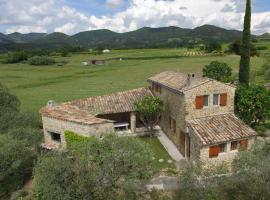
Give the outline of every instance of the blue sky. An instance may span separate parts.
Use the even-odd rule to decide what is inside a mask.
[[[6,12],[0,12],[0,31],[5,33],[20,32],[24,33],[35,32],[44,32],[48,33],[55,32],[61,32],[72,35],[82,31],[100,29],[109,29],[113,31],[120,32],[132,31],[145,26],[151,27],[176,26],[186,28],[192,28],[206,24],[210,24],[226,28],[242,30],[243,18],[245,4],[245,0],[45,0],[29,0],[25,1],[17,0],[0,0],[0,9]],[[266,32],[270,32],[270,0],[253,0],[253,7],[252,30],[254,34],[260,34]]]

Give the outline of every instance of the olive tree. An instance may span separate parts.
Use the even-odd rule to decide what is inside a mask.
[[[108,199],[120,199],[135,198],[137,186],[152,176],[155,171],[152,159],[152,153],[142,142],[135,138],[120,137],[112,136],[107,136],[103,138],[104,139],[85,142],[68,149],[66,152],[54,152],[41,156],[38,161],[34,171],[34,195],[40,199],[93,199],[97,200]]]
[[[136,109],[136,110],[140,115],[140,119],[148,130],[149,130],[152,135],[154,128],[154,126],[158,124],[159,120],[161,115],[164,110],[164,104],[162,100],[158,97],[151,96],[147,96],[141,101],[135,103]]]

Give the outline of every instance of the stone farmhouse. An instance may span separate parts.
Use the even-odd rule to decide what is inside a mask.
[[[100,136],[104,134],[109,133],[126,130],[131,134],[136,132],[142,125],[138,120],[138,114],[135,109],[134,103],[140,101],[146,96],[154,95],[160,97],[163,101],[165,106],[165,110],[160,119],[160,127],[174,143],[177,147],[182,155],[188,160],[200,160],[209,164],[216,164],[222,162],[226,162],[230,163],[237,153],[240,148],[250,148],[255,140],[256,132],[246,125],[234,115],[234,103],[235,87],[231,85],[219,82],[208,78],[196,76],[195,74],[184,74],[179,72],[167,71],[154,76],[148,79],[150,85],[149,88],[141,88],[128,91],[120,92],[109,95],[99,96],[60,104],[56,104],[52,101],[48,102],[48,105],[40,110],[42,117],[45,141],[44,147],[51,148],[66,147],[64,132],[68,130],[84,136]]]

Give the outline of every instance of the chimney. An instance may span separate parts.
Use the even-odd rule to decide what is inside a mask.
[[[54,100],[49,100],[47,104],[47,107],[51,107],[50,108],[55,106],[55,104],[56,104]]]
[[[187,86],[191,86],[192,85],[195,78],[195,74],[188,74],[187,81]]]

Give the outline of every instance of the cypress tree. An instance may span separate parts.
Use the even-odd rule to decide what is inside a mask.
[[[244,27],[242,40],[241,55],[240,65],[239,76],[239,80],[240,84],[249,85],[250,71],[250,55],[251,37],[251,33],[250,29],[251,25],[251,0],[246,0],[246,9],[244,23]]]

